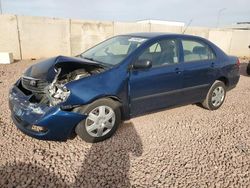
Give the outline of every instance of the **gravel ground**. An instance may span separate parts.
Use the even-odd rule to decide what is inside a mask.
[[[225,103],[219,110],[211,112],[196,105],[189,105],[135,118],[123,124],[112,138],[101,143],[93,144],[86,143],[78,138],[64,142],[56,142],[40,141],[26,136],[16,129],[11,120],[8,108],[8,89],[28,66],[35,61],[24,61],[10,65],[0,65],[0,122],[0,187],[121,187],[250,187],[250,82],[250,78],[245,73],[246,63],[241,63],[241,78],[237,87],[228,93]]]

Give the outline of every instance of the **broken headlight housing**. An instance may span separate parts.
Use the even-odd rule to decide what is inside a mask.
[[[66,101],[66,100],[70,94],[70,92],[65,86],[61,86],[56,84],[55,85],[51,85],[48,90],[49,96],[50,105],[53,106],[54,106],[65,101]]]
[[[59,74],[60,74],[61,70],[60,68],[57,70],[56,71],[57,73],[52,83],[48,86],[47,91],[48,92],[47,95],[49,99],[49,102],[50,106],[54,106],[65,101],[67,101],[66,100],[70,94],[70,91],[64,85],[57,82]]]

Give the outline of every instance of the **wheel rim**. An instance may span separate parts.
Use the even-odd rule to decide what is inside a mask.
[[[86,132],[87,130],[88,134],[94,137],[100,137],[105,135],[110,132],[113,127],[114,127],[115,121],[115,114],[112,108],[111,108],[107,106],[99,106],[92,110],[88,115],[85,122]]]
[[[225,92],[223,87],[219,86],[220,87],[215,88],[212,95],[212,102],[213,106],[217,107],[221,105],[223,101],[225,96]]]

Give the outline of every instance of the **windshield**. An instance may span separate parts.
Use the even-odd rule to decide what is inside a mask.
[[[122,61],[132,52],[137,48],[144,42],[148,39],[145,38],[129,36],[118,36],[107,40],[88,50],[80,55],[83,58],[98,62],[105,65],[109,66],[113,66],[118,64]]]

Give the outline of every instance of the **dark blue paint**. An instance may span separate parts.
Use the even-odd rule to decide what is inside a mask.
[[[228,56],[216,46],[212,43],[203,38],[185,35],[157,33],[137,33],[130,36],[145,37],[149,39],[133,52],[123,61],[118,65],[111,68],[99,74],[68,83],[65,86],[72,92],[69,97],[61,106],[76,105],[83,105],[88,104],[99,98],[106,97],[116,98],[122,105],[122,110],[123,118],[126,119],[148,112],[176,105],[200,102],[204,100],[210,87],[216,79],[226,80],[228,89],[235,87],[239,79],[239,68],[236,64],[237,58]],[[44,111],[44,115],[38,115],[29,108],[28,97],[25,95],[14,85],[10,92],[10,107],[13,119],[18,128],[26,134],[36,138],[48,140],[63,140],[67,139],[74,129],[77,124],[87,116],[68,111],[63,111],[59,106],[51,107],[36,105]],[[163,39],[174,39],[178,40],[180,63],[161,67],[156,67],[146,70],[130,70],[131,65],[142,52],[148,47],[154,43]],[[61,66],[70,62],[78,63],[80,65],[86,65],[96,66],[96,63],[89,61],[84,61],[79,58],[75,58],[60,56],[59,57],[48,59],[47,61],[31,66],[25,74],[27,76],[47,79],[50,83],[55,75],[54,66]],[[209,45],[216,55],[216,59],[208,61],[187,63],[183,63],[183,50],[180,39],[190,39],[199,41]],[[44,133],[37,133],[26,128],[33,124],[45,127],[49,130]],[[15,113],[13,110],[13,105],[17,108],[23,109],[23,113],[19,118],[19,122],[15,117]]]
[[[41,114],[37,114],[32,110],[28,101],[29,97],[23,94],[18,88],[14,86],[11,90],[10,97],[9,106],[12,112],[12,118],[14,122],[21,131],[28,135],[39,139],[48,140],[64,140],[68,138],[71,134],[75,126],[82,120],[87,116],[67,111],[62,111],[58,106],[54,107],[50,107],[43,105],[34,105],[34,108],[38,107],[45,113]],[[48,130],[44,133],[39,133],[31,130],[31,125],[37,125],[45,128]],[[22,115],[18,117],[14,111],[14,105],[17,110],[22,110]]]
[[[34,65],[30,66],[24,74],[24,76],[41,79],[46,80],[49,82],[52,82],[56,74],[55,69],[55,67],[65,66],[65,64],[70,64],[68,63],[74,62],[74,66],[78,66],[80,67],[84,65],[97,66],[98,64],[88,60],[84,60],[74,57],[57,56],[57,57],[50,58]],[[67,66],[66,70],[68,68]]]
[[[158,67],[146,70],[134,71],[131,72],[129,81],[130,85],[131,112],[131,115],[136,115],[151,111],[159,108],[163,108],[167,105],[171,106],[176,105],[181,97],[180,92],[176,93],[168,94],[162,96],[156,95],[158,94],[170,92],[174,90],[181,90],[183,81],[182,78],[183,77],[181,73],[177,73],[179,65],[170,65],[172,66]],[[144,97],[146,96],[152,96],[150,97]]]

